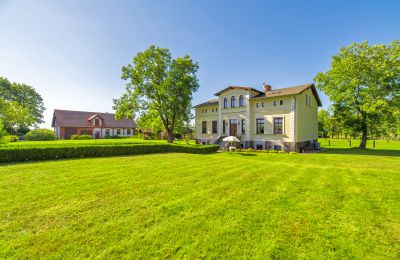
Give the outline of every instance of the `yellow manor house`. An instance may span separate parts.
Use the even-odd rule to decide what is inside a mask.
[[[314,84],[308,84],[278,89],[274,89],[269,85],[264,84],[264,92],[250,87],[230,86],[216,93],[217,98],[195,106],[195,116],[196,142],[204,144],[222,144],[222,139],[228,136],[236,136],[241,142],[241,147],[246,148],[293,151],[310,150],[320,147],[317,142],[318,134],[318,109],[322,104]]]

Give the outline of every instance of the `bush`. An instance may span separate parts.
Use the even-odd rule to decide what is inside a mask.
[[[18,136],[14,135],[9,135],[5,136],[2,138],[3,142],[8,143],[13,142],[17,142],[19,140]]]
[[[188,153],[203,154],[215,152],[219,149],[219,145],[195,146],[190,146],[171,144],[137,144],[123,145],[117,144],[119,145],[95,145],[75,146],[31,147],[5,146],[4,148],[0,148],[0,163],[16,162],[20,161],[41,160],[72,158],[108,156],[129,155],[156,153],[168,153],[172,152],[177,153]]]
[[[26,140],[33,141],[43,141],[56,140],[56,136],[54,132],[52,130],[46,129],[38,129],[28,132],[25,136]]]
[[[82,135],[71,135],[71,140],[89,140],[94,138],[90,135],[84,134]]]

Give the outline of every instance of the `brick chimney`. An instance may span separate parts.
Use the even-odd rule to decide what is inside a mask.
[[[264,92],[272,91],[270,90],[272,89],[271,85],[265,83],[263,84]]]

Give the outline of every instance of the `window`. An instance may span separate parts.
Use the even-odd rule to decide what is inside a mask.
[[[218,121],[212,121],[212,133],[215,134],[218,132],[217,128],[218,130],[217,124],[218,126]]]
[[[110,137],[110,129],[106,129],[105,134],[106,137]]]
[[[205,109],[205,113],[207,113],[207,109]]]
[[[226,132],[226,124],[224,119],[222,122],[222,133],[225,134]]]
[[[256,103],[256,107],[258,108],[259,107],[259,103]]]
[[[241,130],[242,134],[245,134],[245,119],[241,119]]]
[[[206,121],[202,121],[202,134],[207,134],[207,122]]]
[[[212,108],[212,112],[214,112],[214,108]]]
[[[263,145],[261,144],[257,144],[256,146],[256,150],[262,150],[263,149]]]
[[[239,107],[243,107],[244,105],[244,100],[243,95],[240,95],[239,98]]]
[[[278,150],[276,151],[282,150],[282,147],[279,145],[275,145],[274,148],[274,150]]]
[[[231,106],[232,108],[236,107],[236,98],[237,97],[233,96],[231,98]]]
[[[259,118],[257,119],[256,120],[256,133],[259,134],[263,134],[264,132],[264,118]]]
[[[95,126],[99,126],[100,124],[100,119],[95,119],[94,124],[95,122]]]
[[[127,129],[127,135],[131,135],[131,129]]]
[[[273,106],[277,106],[277,101],[273,101]]]
[[[283,134],[283,118],[281,117],[276,117],[273,122],[274,128],[274,134]]]
[[[228,104],[227,106],[227,98],[224,98],[224,103],[223,107],[226,108],[227,108]]]
[[[306,104],[307,106],[311,106],[311,96],[307,95],[306,96]]]
[[[280,100],[280,105],[283,105],[283,100]]]
[[[264,107],[264,102],[263,103],[262,101],[261,106]]]
[[[116,134],[118,135],[122,134],[121,133],[120,129],[116,129]]]
[[[218,108],[215,108],[215,112],[219,111],[218,110]]]

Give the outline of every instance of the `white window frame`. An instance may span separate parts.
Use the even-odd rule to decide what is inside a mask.
[[[285,115],[276,115],[272,116],[272,134],[275,135],[283,135],[287,134],[285,132]],[[282,134],[275,134],[274,131],[274,119],[276,118],[281,118],[283,119],[282,128]]]

